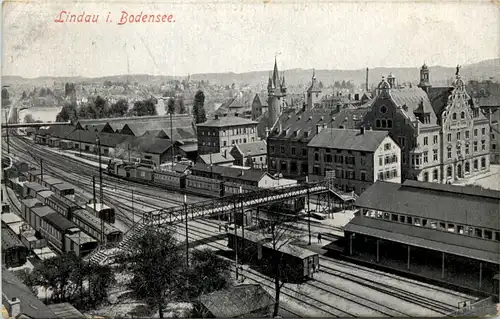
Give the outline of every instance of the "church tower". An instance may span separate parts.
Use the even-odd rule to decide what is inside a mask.
[[[429,70],[428,66],[424,63],[420,70],[420,81],[418,86],[426,92],[428,93],[428,89],[431,87],[430,83],[429,74]]]
[[[278,69],[277,64],[276,57],[273,71],[269,78],[268,83],[268,101],[269,123],[270,127],[273,127],[281,115],[283,110],[284,102],[284,98],[286,95],[286,84],[284,75],[280,78]]]
[[[312,81],[312,85],[308,88],[307,93],[307,110],[311,110],[317,104],[318,104],[321,98],[321,89],[320,89],[315,76],[315,70],[313,70]]]

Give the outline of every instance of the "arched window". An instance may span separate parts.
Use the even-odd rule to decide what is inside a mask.
[[[449,166],[447,168],[447,177],[452,177],[452,168],[453,167]]]
[[[461,119],[464,119],[465,117],[465,113],[463,110],[461,113]]]
[[[438,180],[438,171],[436,168],[433,172],[433,180]]]
[[[379,128],[381,126],[380,121],[378,118],[376,121],[376,127]]]
[[[392,128],[392,120],[387,120],[387,126],[388,128]]]
[[[382,124],[382,128],[386,128],[386,120],[384,119],[381,120]]]
[[[452,118],[454,120],[458,119],[457,118],[457,117],[456,113],[453,113]]]
[[[424,172],[424,181],[427,182],[429,181],[429,173],[428,172]]]

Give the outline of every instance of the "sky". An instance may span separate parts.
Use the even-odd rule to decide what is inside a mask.
[[[94,77],[125,74],[142,74],[184,76],[188,74],[231,72],[236,73],[271,70],[276,54],[280,70],[297,68],[336,69],[359,69],[367,67],[416,67],[422,64],[448,66],[464,65],[498,57],[500,50],[500,6],[488,1],[467,1],[442,3],[400,1],[390,2],[292,1],[271,2],[243,1],[156,1],[142,2],[138,0],[96,2],[84,0],[78,2],[46,0],[41,2],[17,1],[3,3],[2,20],[2,75],[18,75],[31,78],[41,76],[81,76]],[[146,14],[172,15],[172,23],[129,23],[117,25],[123,10],[129,15]],[[56,23],[62,10],[76,14],[100,15],[97,23]],[[105,22],[109,12],[111,22]]]

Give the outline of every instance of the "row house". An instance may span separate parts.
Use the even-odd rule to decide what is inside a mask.
[[[308,144],[309,170],[309,179],[313,181],[328,178],[332,179],[336,187],[348,192],[353,191],[359,194],[363,192],[376,181],[380,180],[397,183],[401,183],[401,168],[400,164],[401,150],[395,141],[390,137],[388,132],[367,130],[363,128],[358,130],[350,129],[325,129],[318,133]]]

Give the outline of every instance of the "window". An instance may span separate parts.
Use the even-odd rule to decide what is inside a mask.
[[[376,127],[379,128],[381,127],[380,121],[378,118],[376,121]]]
[[[496,150],[496,144],[492,144],[491,146],[493,150]]]
[[[384,150],[386,150],[386,151],[391,149],[391,144],[390,143],[386,143],[385,145],[384,143]]]
[[[432,221],[430,222],[430,226],[432,229],[436,229],[437,227],[437,222],[436,221]]]
[[[387,120],[387,126],[388,128],[392,128],[392,120]]]
[[[428,172],[424,172],[423,178],[425,182],[428,182],[429,180],[429,173]]]
[[[466,174],[470,173],[470,164],[471,163],[467,162],[465,164],[465,172]]]
[[[469,139],[470,135],[470,131],[468,130],[466,130],[465,133],[465,138],[468,139]]]
[[[314,154],[315,161],[319,161],[319,154],[317,153]]]
[[[438,180],[438,171],[436,168],[433,172],[433,179],[434,181]]]
[[[460,225],[457,225],[457,233],[462,234],[464,234],[464,226]]]
[[[383,164],[383,158],[381,157],[379,157],[379,166],[382,166]]]
[[[478,168],[478,160],[476,160],[478,159],[474,160],[473,165],[474,170],[477,170]]]
[[[413,221],[412,217],[408,216],[407,219],[407,223],[409,224],[413,224]]]
[[[452,137],[451,133],[448,133],[447,137],[447,141],[450,142],[452,141]]]
[[[291,150],[291,154],[294,155],[296,154],[296,150],[295,147],[292,147]]]
[[[361,179],[362,181],[366,181],[367,180],[366,177],[366,172],[361,172]]]
[[[403,215],[399,215],[399,222],[404,223],[405,221],[405,216]]]
[[[282,146],[280,148],[281,153],[284,154],[285,152],[285,148],[286,147]]]
[[[465,147],[465,153],[467,156],[470,152],[470,146],[467,144]]]
[[[482,229],[476,228],[475,229],[475,236],[478,237],[482,238]]]
[[[456,147],[457,156],[460,156],[461,154],[461,147],[462,146],[458,145]]]
[[[485,135],[486,133],[486,132],[485,128],[482,128],[481,131],[482,135]]]
[[[464,119],[465,117],[465,112],[462,111],[461,114],[461,119]]]
[[[452,168],[453,167],[449,166],[447,168],[447,175],[448,177],[452,177]]]
[[[495,232],[495,239],[496,241],[500,241],[500,232]]]
[[[227,141],[223,141],[223,146],[227,146]]]
[[[448,232],[455,232],[455,225],[450,223],[449,222],[447,229]]]
[[[423,157],[423,161],[424,163],[428,163],[428,151],[425,151]]]
[[[437,161],[438,159],[438,150],[434,149],[433,152],[433,161]]]
[[[384,214],[384,219],[388,219],[386,220],[390,219],[390,214],[386,212],[384,212],[383,216]]]
[[[476,129],[474,129],[474,136],[476,137],[478,134],[478,130]]]
[[[447,158],[450,159],[452,157],[452,153],[451,148],[448,148],[447,154]]]
[[[383,172],[380,172],[378,175],[378,179],[381,180],[385,179],[384,178]]]
[[[414,225],[417,226],[421,226],[420,218],[414,218]]]
[[[485,158],[481,158],[481,169],[485,169],[486,165],[486,159]]]
[[[482,140],[481,143],[481,148],[484,152],[486,146],[485,141],[486,140]]]
[[[493,238],[492,231],[488,230],[484,230],[484,238],[490,240],[494,239]]]
[[[458,132],[456,133],[457,139],[458,140],[462,139],[461,138],[461,132]]]
[[[478,151],[478,143],[479,142],[475,141],[473,143],[473,151],[476,152]]]
[[[396,214],[391,214],[391,219],[392,221],[396,221],[397,223],[398,219],[398,215]]]
[[[424,137],[424,145],[428,145],[428,137]]]
[[[302,156],[307,156],[307,150],[308,149],[304,148],[302,150]]]
[[[452,119],[455,120],[457,119],[457,117],[456,113],[453,113],[452,115]]]
[[[433,138],[433,144],[437,144],[438,142],[438,135],[434,135]]]
[[[381,120],[382,126],[382,128],[386,128],[386,120],[384,119]]]

